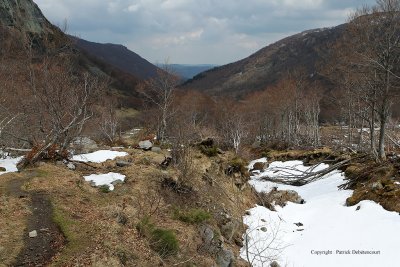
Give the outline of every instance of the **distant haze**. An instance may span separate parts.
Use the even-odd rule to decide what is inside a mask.
[[[364,4],[374,4],[374,0],[235,0],[82,0],[34,0],[52,23],[62,25],[64,20],[68,20],[69,33],[91,41],[122,44],[153,63],[161,63],[168,58],[170,62],[182,64],[226,64],[243,58],[263,47],[282,38],[308,29],[334,26],[345,22],[351,12]]]
[[[183,80],[187,80],[192,78],[198,74],[200,73],[216,67],[216,65],[210,65],[204,64],[198,65],[178,64],[171,64],[170,66],[172,70],[176,75],[180,76]]]

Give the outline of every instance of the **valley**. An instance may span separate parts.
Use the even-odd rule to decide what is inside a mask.
[[[311,8],[287,1],[273,4],[255,1],[245,7],[232,0],[224,9],[218,4],[175,1],[105,1],[94,4],[90,1],[61,1],[3,0],[0,4],[0,266],[150,266],[217,267],[350,266],[397,266],[400,214],[400,114],[398,94],[400,82],[400,0],[380,0],[362,7],[348,3],[320,2]],[[260,11],[267,12],[273,18],[295,18],[295,23],[304,23],[300,15],[312,14],[314,19],[305,24],[309,30],[285,30],[283,35],[275,33],[282,24],[260,18]],[[72,16],[71,28],[81,30],[85,37],[70,32],[68,23],[56,26],[47,19],[41,9],[53,20],[61,14]],[[175,58],[165,55],[164,65],[153,59],[168,50]],[[316,18],[324,14],[330,19],[329,27]],[[265,31],[280,38],[266,43]],[[231,53],[232,63],[225,64],[227,53]],[[238,56],[248,52],[248,56],[238,60]],[[337,16],[345,19],[330,21]]]

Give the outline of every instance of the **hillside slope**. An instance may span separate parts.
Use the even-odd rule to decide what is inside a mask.
[[[303,32],[286,38],[268,46],[262,49],[245,59],[229,64],[201,73],[185,83],[182,87],[200,90],[204,91],[213,95],[229,95],[237,97],[253,91],[265,89],[267,87],[276,83],[286,75],[290,70],[301,69],[310,74],[310,78],[316,79],[316,73],[319,60],[326,58],[330,52],[330,47],[343,33],[345,28],[345,24],[332,28],[316,29]]]
[[[138,77],[142,79],[146,79],[157,75],[158,67],[152,64],[137,54],[131,51],[123,45],[113,44],[104,44],[87,41],[76,37],[72,37],[76,45],[79,49],[84,51],[90,55],[99,59],[125,72],[133,75]]]
[[[0,3],[0,23],[2,26],[11,27],[15,28],[19,30],[38,34],[49,33],[55,31],[55,27],[51,25],[48,21],[43,15],[41,11],[36,4],[32,1],[24,1],[2,0]]]
[[[117,91],[117,94],[123,106],[136,108],[140,103],[140,95],[135,91],[136,86],[142,78],[120,69],[106,61],[92,56],[73,44],[68,36],[63,33],[59,28],[53,25],[46,19],[37,5],[31,0],[23,0],[17,1],[5,0],[0,2],[0,54],[4,54],[11,59],[7,62],[3,60],[2,64],[6,67],[11,64],[19,64],[22,68],[26,63],[25,59],[29,52],[39,58],[43,55],[53,55],[58,54],[62,57],[66,55],[65,62],[71,62],[71,67],[78,73],[88,72],[95,76],[104,78],[110,81],[111,88]],[[31,47],[32,51],[28,52],[27,47]],[[22,79],[15,82],[22,82]]]

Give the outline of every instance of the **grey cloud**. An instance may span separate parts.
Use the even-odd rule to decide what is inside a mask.
[[[219,64],[231,62],[247,56],[266,45],[290,34],[313,28],[332,26],[345,22],[349,11],[365,3],[372,4],[375,0],[218,0],[62,0],[35,0],[46,16],[54,23],[59,23],[66,19],[69,23],[70,33],[93,41],[121,43],[153,62],[160,61],[169,56],[172,62],[183,63],[214,63]]]

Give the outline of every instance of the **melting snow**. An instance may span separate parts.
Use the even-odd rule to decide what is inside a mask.
[[[8,157],[4,159],[0,159],[0,167],[2,167],[6,169],[6,171],[4,172],[0,172],[0,175],[9,172],[14,172],[18,171],[17,167],[16,166],[18,163],[23,157],[12,158]]]
[[[250,182],[258,192],[269,191],[275,186],[280,190],[295,190],[307,202],[303,204],[295,204],[290,202],[283,208],[277,206],[275,212],[261,206],[257,206],[250,210],[250,215],[244,216],[244,223],[248,225],[247,236],[248,257],[253,266],[270,266],[265,262],[269,262],[272,258],[276,259],[281,266],[311,267],[316,266],[355,266],[397,266],[399,250],[398,243],[400,239],[400,217],[398,213],[386,211],[379,205],[371,201],[362,201],[357,206],[345,207],[345,199],[352,195],[352,190],[338,190],[338,186],[343,184],[344,174],[338,170],[327,175],[322,179],[306,185],[299,187],[278,184],[260,180],[261,176],[266,174],[273,178],[287,172],[296,173],[307,170],[311,167],[305,167],[301,161],[290,161],[288,162],[273,162],[263,173],[253,176]],[[247,259],[245,246],[241,251],[241,258]],[[313,169],[315,171],[325,168],[329,165],[322,164]],[[359,251],[375,252],[380,254],[360,254]],[[288,170],[294,166],[297,170]],[[265,163],[265,158],[260,160]]]
[[[73,156],[73,160],[84,162],[102,163],[108,160],[112,160],[116,158],[117,157],[123,157],[128,155],[128,153],[124,152],[115,151],[107,150],[100,150],[95,152],[86,154],[77,155]]]
[[[114,186],[112,183],[119,180],[123,182],[124,181],[126,176],[118,173],[109,172],[111,173],[103,174],[93,174],[88,176],[84,176],[85,181],[89,181],[93,182],[95,186],[109,185],[109,190],[112,191],[114,190]]]

